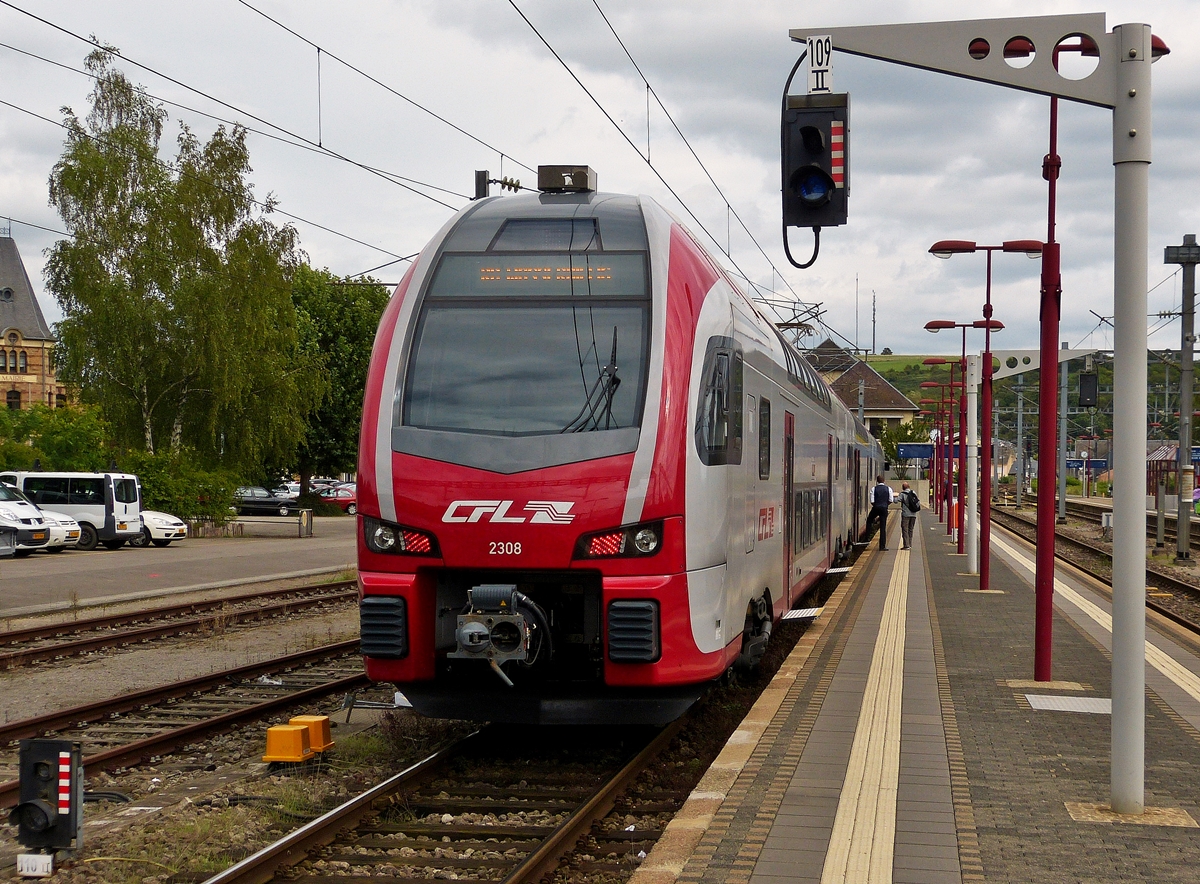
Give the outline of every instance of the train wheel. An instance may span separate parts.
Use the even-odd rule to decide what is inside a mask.
[[[771,633],[772,623],[769,596],[765,593],[748,605],[743,633],[742,652],[735,661],[734,667],[743,671],[755,670],[763,658]]]

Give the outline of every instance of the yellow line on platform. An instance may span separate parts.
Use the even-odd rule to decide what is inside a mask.
[[[1145,660],[1166,677],[1196,700],[1200,702],[1200,677],[1148,640],[1145,643]],[[1054,582],[1056,593],[1077,607],[1111,634],[1112,630],[1112,616],[1056,578]],[[998,545],[1019,562],[1029,573],[1036,573],[1032,563],[1020,552],[993,535],[992,542]]]
[[[839,802],[821,880],[823,884],[891,882],[895,839],[900,752],[902,689],[910,552],[899,550],[891,578],[863,698],[848,767]]]

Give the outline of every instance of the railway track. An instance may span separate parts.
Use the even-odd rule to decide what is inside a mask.
[[[537,881],[555,869],[561,857],[587,834],[589,865],[611,864],[615,872],[636,863],[662,832],[658,827],[602,827],[597,824],[621,802],[624,790],[669,744],[683,724],[682,720],[654,734],[626,729],[529,729],[489,727],[407,769],[208,880],[204,884],[263,884],[281,873],[287,881],[330,884],[371,879],[406,881],[450,878],[512,883]],[[660,804],[676,810],[686,796]]]
[[[1101,524],[1103,512],[1111,512],[1111,508],[1093,505],[1077,501],[1068,501],[1066,505],[1067,515],[1095,524]],[[1178,518],[1172,513],[1165,513],[1164,538],[1167,543],[1174,544],[1176,537],[1175,524]],[[1193,526],[1189,535],[1189,549],[1200,551],[1200,525],[1193,520]],[[1147,537],[1155,537],[1157,532],[1157,516],[1153,513],[1147,513]]]
[[[188,680],[0,725],[0,743],[9,746],[0,756],[0,808],[15,805],[18,794],[15,741],[53,733],[63,738],[79,740],[83,744],[85,769],[129,767],[224,731],[295,707],[309,705],[328,696],[355,690],[370,684],[361,668],[357,640],[348,640]]]
[[[125,646],[193,632],[219,631],[236,624],[284,616],[333,604],[349,602],[357,597],[356,581],[339,581],[332,583],[255,592],[211,600],[39,625],[0,632],[0,669],[9,669],[30,664]]]
[[[1148,592],[1147,607],[1187,629],[1200,634],[1200,587],[1177,578],[1147,563],[1146,578],[1148,590],[1152,588],[1158,592]],[[1101,547],[1056,531],[1056,556],[1104,584],[1111,586],[1111,552]],[[1036,527],[1033,521],[1014,514],[993,509],[993,521],[1025,540],[1036,543]]]

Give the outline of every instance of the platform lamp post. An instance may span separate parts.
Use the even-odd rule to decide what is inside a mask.
[[[984,319],[973,322],[973,327],[985,329],[985,338],[982,365],[981,392],[981,488],[979,587],[983,591],[990,587],[990,527],[992,494],[993,430],[993,363],[990,344],[991,333],[1005,328],[1002,323],[992,318],[993,310],[991,300],[992,252],[1023,253],[1032,260],[1041,256],[1043,244],[1037,240],[1019,240],[1005,241],[998,245],[981,245],[973,241],[943,240],[932,245],[928,252],[939,258],[947,259],[957,254],[970,254],[980,251],[985,252],[986,258]]]
[[[954,371],[957,366],[956,361],[934,357],[924,361],[929,365],[945,364],[949,366],[951,380],[947,382],[925,381],[919,386],[929,388],[940,388],[940,406],[946,417],[945,423],[946,427],[944,440],[939,441],[939,453],[943,466],[937,491],[939,497],[953,487],[954,480],[955,440],[955,390],[964,387],[963,381],[954,381]],[[947,494],[943,503],[942,508],[947,528],[947,536],[951,536],[955,526],[955,520],[951,518],[951,511],[954,507],[953,495]],[[960,462],[958,466],[961,475],[964,465]],[[959,514],[958,526],[961,530],[961,512]],[[963,434],[963,427],[960,423],[959,434]]]
[[[943,489],[948,477],[948,461],[945,447],[948,438],[952,438],[953,432],[952,416],[946,412],[944,388],[948,385],[935,381],[927,381],[920,384],[921,388],[938,390],[938,420],[939,438],[935,450],[937,457],[937,482],[934,492],[935,500],[940,522],[944,518],[947,523],[949,534],[949,519],[943,499]],[[937,363],[927,359],[926,364],[946,364],[944,359]]]
[[[947,329],[962,328],[962,346],[959,366],[961,390],[958,401],[959,408],[958,483],[957,522],[958,526],[957,551],[959,555],[965,554],[966,525],[965,520],[967,491],[966,487],[967,443],[967,407],[966,384],[967,363],[966,356],[966,330],[974,327],[973,323],[959,323],[949,320],[931,320],[924,325],[925,329],[933,333]],[[975,477],[971,476],[971,481],[975,482]]]
[[[934,512],[940,516],[939,498],[936,491],[939,486],[939,454],[937,450],[937,445],[941,444],[942,439],[941,426],[941,412],[937,410],[929,410],[928,408],[919,412],[919,417],[933,417],[935,442],[928,475],[930,486],[932,506]],[[921,398],[917,404],[931,407],[939,405],[939,400],[927,398]]]

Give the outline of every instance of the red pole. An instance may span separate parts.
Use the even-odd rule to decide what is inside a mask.
[[[1057,422],[1057,378],[1061,292],[1059,244],[1055,240],[1056,183],[1062,161],[1057,155],[1057,98],[1051,96],[1050,115],[1050,149],[1044,161],[1043,175],[1048,182],[1048,236],[1042,252],[1040,365],[1039,398],[1037,523],[1037,541],[1035,567],[1035,681],[1052,681],[1052,621],[1053,613]]]
[[[942,404],[938,401],[937,412],[934,416],[934,424],[937,428],[937,446],[934,450],[934,510],[937,514],[937,521],[942,522],[942,445],[946,444],[946,436],[942,432]],[[942,398],[942,390],[937,390],[938,399]]]
[[[992,484],[991,480],[992,458],[992,412],[993,408],[992,393],[992,359],[990,347],[990,320],[993,313],[990,298],[992,249],[987,251],[986,297],[983,315],[988,324],[985,328],[985,345],[983,366],[981,406],[982,415],[981,428],[982,465],[981,488],[980,526],[979,589],[986,591],[990,584],[990,517]]]
[[[950,399],[947,411],[948,434],[947,439],[949,447],[947,461],[946,487],[947,497],[946,505],[947,509],[946,523],[947,527],[947,536],[952,535],[952,529],[954,502],[951,490],[954,478],[953,470],[954,464],[954,421],[953,394],[954,364],[950,362],[950,384],[947,388],[950,392]]]
[[[966,371],[967,366],[965,350],[966,338],[966,327],[964,324],[962,354],[960,365],[960,381],[962,385],[959,389],[959,461],[957,521],[958,540],[957,551],[959,555],[965,554],[965,536],[966,530],[965,519],[967,468],[967,449],[966,430],[967,426]]]

